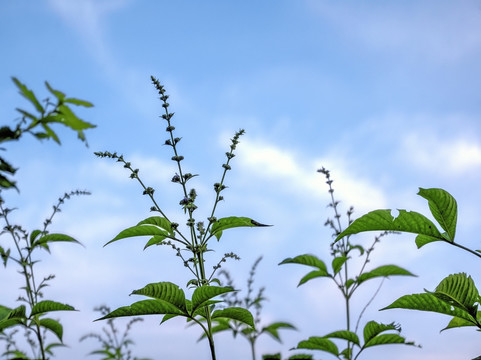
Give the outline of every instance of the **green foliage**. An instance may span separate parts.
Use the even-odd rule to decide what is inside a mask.
[[[48,98],[42,102],[38,100],[36,95],[15,77],[11,78],[18,89],[20,94],[32,104],[35,110],[35,114],[20,108],[15,109],[20,113],[21,119],[14,128],[5,125],[0,127],[0,144],[10,141],[19,140],[24,133],[30,133],[39,140],[48,139],[52,139],[60,145],[60,138],[51,127],[51,125],[60,124],[77,132],[78,138],[86,144],[87,144],[84,131],[95,126],[80,119],[73,111],[69,104],[78,106],[89,107],[93,106],[90,102],[73,98],[68,98],[63,92],[53,89],[47,81],[45,84],[49,92],[56,98],[54,103]],[[14,175],[17,169],[2,157],[0,157],[0,189],[16,188],[16,182],[9,177]]]
[[[277,341],[282,342],[278,330],[285,329],[296,329],[293,325],[287,322],[274,322],[261,327],[261,312],[263,303],[266,299],[264,296],[265,287],[262,287],[258,290],[257,295],[254,295],[253,285],[257,267],[262,258],[262,255],[254,263],[250,271],[247,281],[247,293],[245,297],[240,298],[240,292],[231,291],[221,295],[226,305],[230,307],[242,306],[246,309],[251,309],[255,310],[254,322],[252,325],[238,319],[221,319],[217,321],[213,328],[213,332],[217,333],[225,331],[231,331],[234,337],[240,335],[249,341],[251,349],[252,360],[256,360],[256,343],[258,338],[263,334],[268,334]],[[229,288],[235,288],[234,283],[230,273],[225,269],[219,270],[219,276],[225,278],[225,281]],[[276,355],[264,355],[262,359],[269,358],[274,359]],[[201,339],[205,338],[204,334]]]
[[[328,170],[323,168],[317,171],[325,175],[331,198],[330,206],[334,213],[334,219],[328,219],[325,224],[333,230],[333,235],[339,241],[331,242],[331,248],[332,260],[329,268],[324,261],[311,254],[300,255],[283,260],[280,264],[297,264],[307,266],[314,269],[307,273],[299,282],[298,287],[316,278],[327,278],[334,282],[344,298],[346,313],[346,329],[335,331],[323,336],[315,336],[299,342],[296,349],[325,351],[339,359],[351,360],[357,359],[364,350],[373,346],[391,344],[415,345],[404,338],[400,335],[401,329],[394,324],[382,324],[371,320],[364,325],[362,341],[358,330],[361,318],[363,314],[378,292],[382,283],[358,316],[356,325],[353,330],[351,322],[351,300],[357,289],[368,280],[379,278],[383,280],[392,276],[414,276],[412,273],[396,265],[383,265],[370,270],[366,269],[370,256],[381,237],[389,233],[385,232],[375,238],[370,248],[365,248],[361,245],[352,243],[348,233],[342,230],[342,226],[340,220],[341,216],[338,212],[338,206],[339,202],[335,200],[332,185],[333,181]],[[363,259],[360,269],[355,272],[355,276],[351,275],[350,260],[358,251]],[[349,228],[353,227],[356,221],[352,222],[351,217],[353,210],[352,206],[347,212]],[[338,339],[346,343],[346,347],[341,350],[337,344]],[[394,225],[390,228],[384,230],[398,230]],[[338,234],[345,234],[349,236],[340,238]],[[384,220],[383,213],[379,222]]]
[[[152,81],[158,92],[165,113],[161,116],[167,123],[166,131],[169,137],[163,143],[173,151],[171,159],[176,163],[177,173],[173,174],[172,181],[180,186],[181,192],[180,206],[187,218],[184,230],[162,210],[154,196],[155,189],[145,185],[139,176],[139,169],[133,168],[132,164],[116,153],[106,152],[96,152],[96,156],[111,158],[122,164],[130,173],[130,178],[137,180],[143,189],[143,195],[148,196],[152,202],[151,212],[158,213],[122,231],[105,245],[124,239],[135,237],[149,237],[143,249],[161,245],[170,246],[193,276],[187,283],[187,287],[194,289],[191,300],[187,299],[184,292],[179,286],[169,282],[160,282],[147,285],[143,288],[135,291],[131,294],[147,296],[149,300],[142,300],[115,310],[99,319],[108,319],[125,316],[152,315],[163,315],[162,323],[175,317],[181,317],[200,326],[209,343],[212,359],[216,358],[213,334],[214,334],[213,321],[220,324],[227,321],[234,320],[253,328],[254,322],[252,314],[243,307],[218,308],[216,297],[235,290],[229,287],[224,287],[213,285],[219,281],[214,277],[221,264],[229,258],[240,259],[233,253],[226,253],[213,268],[212,272],[208,275],[204,255],[209,249],[209,240],[215,238],[219,241],[225,230],[240,227],[260,227],[267,226],[247,217],[228,217],[217,219],[215,215],[218,204],[224,199],[222,194],[226,187],[224,183],[227,172],[231,170],[231,161],[235,156],[234,152],[241,136],[245,133],[240,129],[231,140],[230,150],[226,154],[227,161],[222,165],[223,171],[220,182],[214,184],[215,201],[206,222],[194,219],[197,208],[196,202],[197,194],[195,189],[188,187],[192,178],[197,176],[185,171],[181,165],[184,156],[179,155],[178,143],[182,140],[174,134],[175,127],[171,123],[174,113],[169,112],[168,96],[159,81],[152,77]]]
[[[49,317],[51,312],[75,310],[72,306],[52,300],[42,300],[44,288],[48,286],[54,275],[50,275],[39,281],[35,265],[38,261],[35,255],[42,249],[49,252],[51,243],[64,242],[79,243],[76,239],[67,235],[49,232],[49,227],[55,214],[59,212],[62,204],[72,196],[90,194],[84,191],[74,191],[64,194],[53,207],[53,213],[43,222],[43,228],[28,232],[22,226],[12,223],[9,217],[13,209],[6,207],[1,191],[6,189],[17,188],[15,181],[11,178],[15,173],[16,169],[4,159],[0,157],[0,217],[4,221],[3,229],[0,233],[0,255],[4,267],[11,263],[18,268],[18,272],[23,276],[22,295],[17,299],[23,304],[12,308],[0,304],[0,341],[6,341],[6,348],[2,355],[10,359],[47,359],[49,355],[53,355],[53,348],[63,345],[63,326],[59,321]],[[52,139],[60,144],[59,136],[49,127],[54,123],[58,123],[77,132],[79,138],[86,143],[83,131],[94,126],[78,118],[70,108],[68,104],[90,107],[93,105],[86,101],[73,98],[67,98],[62,92],[55,90],[46,82],[47,90],[56,97],[56,103],[51,103],[49,99],[44,100],[45,106],[37,99],[36,95],[17,79],[12,78],[20,93],[24,97],[32,104],[38,114],[33,114],[25,110],[17,108],[22,117],[18,124],[13,128],[5,125],[0,128],[0,143],[17,140],[25,133],[30,133],[38,139]],[[30,352],[19,349],[15,340],[19,329],[24,329],[26,342],[30,347]],[[47,333],[54,335],[55,341],[48,343]],[[2,289],[8,292],[12,289]]]
[[[115,319],[112,318],[107,320],[107,326],[102,328],[103,334],[91,333],[85,335],[80,338],[80,342],[90,338],[96,339],[101,344],[101,348],[90,352],[89,355],[97,355],[101,356],[101,360],[151,360],[148,358],[140,358],[133,356],[130,346],[134,344],[133,340],[129,336],[130,330],[134,323],[143,321],[143,319],[139,317],[133,317],[127,324],[121,336],[120,331],[115,325]],[[106,306],[103,305],[93,310],[99,311],[103,315],[110,313],[110,309]]]
[[[426,189],[420,188],[418,195],[427,200],[431,214],[444,232],[440,231],[432,222],[423,215],[414,211],[399,210],[399,216],[395,218],[391,215],[391,210],[377,210],[370,212],[356,220],[344,231],[338,235],[336,241],[340,241],[345,236],[362,232],[376,230],[394,230],[416,234],[416,243],[419,248],[430,242],[441,241],[460,248],[476,256],[481,257],[480,250],[475,251],[455,242],[457,219],[457,203],[453,196],[443,189]],[[433,292],[429,292],[418,294],[405,295],[383,309],[401,308],[414,310],[435,312],[452,316],[451,320],[444,330],[459,327],[474,326],[481,330],[481,316],[478,311],[481,297],[471,277],[465,273],[450,275],[443,279]]]

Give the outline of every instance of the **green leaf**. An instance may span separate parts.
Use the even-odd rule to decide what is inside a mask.
[[[375,210],[357,219],[336,238],[336,242],[345,236],[367,231],[398,231],[418,234],[416,241],[418,248],[429,242],[446,240],[432,222],[422,214],[415,212],[409,212],[405,210],[399,210],[399,214],[395,219],[391,214],[391,210]],[[418,242],[419,236],[422,239]]]
[[[330,277],[330,275],[326,272],[322,270],[314,270],[305,275],[299,282],[297,286],[299,287],[300,286],[313,279],[320,277]]]
[[[328,334],[323,337],[326,338],[336,338],[346,340],[346,341],[354,343],[356,345],[360,346],[360,342],[358,337],[356,333],[350,331],[344,330],[340,331],[336,331]]]
[[[12,309],[2,305],[0,305],[0,320],[2,320],[8,316],[12,310]]]
[[[46,80],[45,84],[48,90],[57,98],[59,102],[63,102],[64,98],[65,98],[65,94],[63,92],[56,90],[51,87],[47,81]]]
[[[57,321],[53,319],[47,318],[42,318],[44,319],[40,319],[40,325],[45,328],[53,332],[58,338],[62,343],[63,330],[63,326]]]
[[[452,306],[447,302],[439,299],[431,293],[422,293],[418,294],[405,295],[396,300],[392,304],[380,310],[382,310],[398,308],[414,310],[434,312],[462,318],[475,324],[475,320],[468,312]]]
[[[34,305],[31,312],[30,317],[40,314],[52,311],[77,311],[72,306],[65,304],[60,303],[53,301],[47,300],[43,300],[45,301],[41,301]]]
[[[297,354],[289,357],[288,360],[311,360],[313,359],[312,355],[306,354]]]
[[[275,322],[263,328],[260,332],[261,333],[265,332],[269,334],[276,340],[280,342],[281,342],[281,340],[278,331],[280,329],[288,329],[297,330],[292,324],[285,322]]]
[[[195,289],[192,298],[192,312],[195,312],[196,309],[203,305],[207,301],[219,295],[226,293],[236,291],[231,287],[226,287],[206,286],[202,286]]]
[[[457,201],[445,190],[436,188],[426,189],[420,188],[418,194],[427,200],[430,209],[433,216],[443,229],[445,230],[448,237],[447,241],[454,241],[456,231],[457,215]]]
[[[345,256],[337,256],[339,257],[335,257],[332,261],[332,268],[335,276],[336,275],[337,275],[342,268],[342,267],[347,260],[348,258]]]
[[[446,302],[455,307],[467,312],[475,319],[476,319],[478,311],[477,303],[479,302],[480,296],[472,278],[464,273],[453,274],[443,279],[432,294],[441,300]]]
[[[242,217],[230,216],[232,217],[227,217],[219,219],[212,224],[210,231],[212,235],[216,236],[219,241],[223,231],[230,228],[243,227],[264,227],[269,225],[262,224],[258,222],[247,217]]]
[[[170,221],[163,217],[157,216],[153,216],[155,217],[150,217],[138,223],[137,226],[144,225],[154,225],[160,228],[165,230],[170,234],[173,236],[174,234]]]
[[[399,332],[400,330],[399,326],[397,326],[393,323],[390,324],[386,324],[378,323],[374,321],[369,321],[365,326],[363,331],[364,343],[366,344],[380,334],[386,331],[394,330]]]
[[[12,79],[15,84],[20,91],[20,94],[23,96],[28,100],[35,106],[36,110],[43,114],[44,110],[40,103],[37,99],[34,93],[30,90],[15,77],[12,77]]]
[[[147,285],[143,288],[138,290],[133,291],[132,294],[142,295],[150,297],[167,302],[182,311],[184,314],[186,310],[186,304],[184,291],[177,286],[177,285],[170,282],[160,282],[158,283],[152,283]]]
[[[295,264],[300,264],[309,266],[314,267],[318,269],[322,272],[325,272],[326,275],[328,275],[327,268],[324,262],[316,257],[316,256],[308,254],[303,254],[305,255],[301,255],[294,257],[296,258],[288,258],[283,260],[279,265],[286,264],[294,263]]]
[[[440,331],[442,331],[447,330],[453,328],[471,326],[478,326],[471,321],[456,317],[453,317],[446,327]]]
[[[149,299],[136,302],[129,306],[121,307],[104,316],[100,318],[95,320],[95,321],[107,319],[112,318],[132,316],[153,315],[160,315],[171,314],[185,316],[184,312],[177,307],[165,301],[156,299]]]
[[[132,237],[141,236],[152,236],[169,237],[169,233],[165,230],[161,229],[157,226],[144,224],[145,225],[139,225],[128,228],[120,232],[116,237],[105,244],[104,246],[121,239]]]
[[[358,277],[357,282],[360,284],[370,279],[378,277],[387,277],[395,275],[412,276],[417,276],[402,268],[395,265],[385,265],[376,268],[368,272],[363,273]]]
[[[48,234],[41,237],[33,243],[32,247],[40,246],[45,247],[48,251],[48,243],[55,242],[69,242],[76,243],[81,245],[81,243],[72,237],[64,234]],[[33,231],[32,234],[34,233]],[[34,238],[36,237],[35,235]]]
[[[220,310],[216,310],[212,315],[212,319],[225,318],[234,320],[239,321],[248,325],[255,329],[254,320],[252,314],[247,310],[243,308],[237,307],[231,307]]]
[[[307,340],[304,340],[298,343],[297,348],[298,349],[321,350],[332,354],[339,357],[339,351],[335,343],[330,340],[323,337],[311,337]]]
[[[148,241],[144,247],[143,251],[144,250],[153,245],[159,245],[163,243],[163,241],[167,238],[164,236],[160,236],[156,235],[158,236],[154,236],[150,239]]]
[[[367,343],[364,344],[363,349],[370,347],[379,345],[396,344],[402,344],[415,346],[416,345],[412,342],[407,342],[405,338],[398,334],[380,334],[382,335],[378,335],[372,339]]]
[[[65,98],[64,101],[66,103],[70,103],[79,106],[89,107],[93,107],[93,104],[87,101],[74,98]]]

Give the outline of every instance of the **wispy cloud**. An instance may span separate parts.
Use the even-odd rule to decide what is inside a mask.
[[[310,6],[324,19],[328,21],[344,33],[370,47],[400,56],[407,56],[428,59],[432,61],[455,61],[469,56],[481,50],[481,9],[477,1],[468,1],[460,3],[441,1],[414,2],[410,4],[389,2],[385,3],[353,3],[326,1],[309,1]]]

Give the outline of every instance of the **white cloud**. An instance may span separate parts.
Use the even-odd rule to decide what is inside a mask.
[[[310,1],[309,5],[324,19],[332,23],[349,36],[356,38],[365,45],[401,56],[412,55],[437,61],[454,61],[467,57],[473,53],[481,51],[481,10],[475,1],[460,2],[415,2],[409,5],[398,3],[386,2],[379,6],[373,3],[351,3],[327,1]]]
[[[455,177],[474,170],[479,170],[481,166],[481,144],[464,138],[459,138],[451,140],[445,140],[435,136],[415,133],[411,133],[405,137],[401,146],[402,151],[407,154],[412,163],[424,169],[427,169],[443,175]]]
[[[239,161],[243,167],[247,168],[248,173],[261,177],[267,177],[274,182],[272,186],[278,186],[288,192],[294,192],[298,195],[306,197],[325,197],[327,193],[323,176],[315,171],[323,166],[331,171],[331,177],[335,181],[334,188],[340,194],[345,204],[353,204],[359,211],[370,210],[374,208],[384,207],[386,203],[385,196],[382,191],[374,186],[368,179],[357,177],[355,168],[349,168],[343,159],[330,156],[314,159],[281,147],[263,142],[243,139],[243,145],[239,151]]]

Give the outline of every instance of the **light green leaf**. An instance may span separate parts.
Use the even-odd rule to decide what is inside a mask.
[[[173,236],[174,234],[170,221],[163,217],[157,216],[153,216],[141,221],[137,224],[137,226],[144,225],[154,225],[160,228],[165,230],[170,234]]]
[[[144,250],[153,245],[159,245],[163,243],[163,241],[168,237],[164,236],[153,236],[145,245],[143,250]]]
[[[177,285],[170,282],[161,282],[157,283],[152,283],[147,285],[143,288],[138,290],[133,291],[132,294],[142,295],[154,298],[160,300],[164,301],[174,306],[180,310],[185,314],[186,308],[186,304],[184,291],[177,286]]]
[[[220,310],[216,310],[212,315],[212,319],[225,318],[239,321],[248,325],[255,329],[254,320],[252,314],[247,310],[243,308],[237,307],[230,307]]]
[[[47,300],[43,300],[45,301],[41,301],[34,305],[31,312],[30,317],[40,314],[52,311],[77,311],[72,306],[65,304],[60,303],[53,301]]]
[[[230,228],[243,227],[264,227],[269,225],[262,224],[258,222],[247,217],[242,217],[230,216],[232,217],[227,217],[219,219],[212,224],[210,231],[212,235],[216,236],[219,241],[223,231]]]
[[[275,322],[263,328],[260,332],[261,333],[265,332],[269,334],[276,340],[280,342],[281,342],[281,340],[278,331],[280,329],[288,329],[297,330],[292,324],[285,322]]]
[[[53,242],[69,242],[76,243],[81,245],[81,243],[72,237],[64,234],[48,234],[41,237],[35,241],[34,242],[32,247],[40,246],[45,247],[48,251],[48,243]]]
[[[445,230],[448,237],[447,241],[454,241],[456,231],[457,215],[457,201],[445,190],[436,188],[426,189],[420,188],[418,194],[427,200],[430,209],[433,216],[443,229]]]
[[[87,101],[74,98],[65,98],[64,101],[66,103],[70,103],[79,106],[89,107],[93,107],[94,105],[91,103]]]
[[[345,256],[336,256],[332,261],[332,268],[335,276],[336,275],[337,275],[342,268],[342,267],[347,260],[348,258]]]
[[[442,331],[454,328],[460,327],[473,326],[478,326],[472,322],[461,318],[455,317],[453,317],[446,327],[441,330]]]
[[[35,106],[36,110],[43,114],[44,110],[40,103],[37,99],[34,93],[30,90],[15,77],[12,77],[12,79],[15,84],[20,91],[20,94],[23,96],[28,100]]]
[[[47,81],[46,80],[45,84],[47,88],[59,101],[59,102],[63,102],[64,98],[65,98],[65,94],[63,92],[53,89]]]
[[[196,309],[203,305],[207,301],[219,295],[226,293],[236,291],[231,287],[226,287],[206,286],[202,286],[195,289],[192,298],[192,310],[194,313]]]
[[[159,315],[172,314],[176,315],[185,316],[182,310],[168,302],[162,300],[154,299],[149,299],[136,302],[129,306],[121,307],[104,316],[100,318],[95,320],[95,321],[107,319],[112,318],[132,316],[153,315]]]
[[[144,224],[145,225],[139,225],[128,228],[120,232],[116,237],[105,244],[104,246],[121,239],[132,237],[141,236],[158,236],[169,237],[169,233],[165,230],[161,229],[156,226]]]
[[[307,340],[304,340],[298,343],[297,348],[298,349],[319,350],[327,352],[339,357],[339,352],[338,348],[335,343],[330,340],[323,337],[311,337]]]
[[[367,231],[397,231],[417,234],[422,237],[422,241],[417,242],[418,248],[429,242],[436,241],[444,241],[445,239],[433,223],[422,214],[415,212],[409,212],[405,210],[399,210],[399,215],[395,218],[391,215],[391,210],[375,210],[357,219],[336,238],[336,242],[345,236]]]
[[[45,328],[53,332],[58,338],[62,343],[63,331],[63,326],[57,321],[53,319],[47,318],[42,318],[44,319],[40,319],[40,325]]]
[[[395,275],[412,276],[417,276],[402,268],[395,265],[385,265],[376,268],[368,272],[363,273],[358,277],[357,282],[360,284],[370,279],[378,277],[387,277]]]

